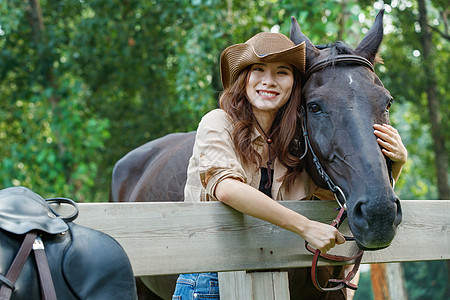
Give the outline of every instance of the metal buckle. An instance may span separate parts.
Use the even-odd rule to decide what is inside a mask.
[[[342,197],[344,203],[342,204],[337,196],[337,194],[335,191],[334,195],[337,202],[342,209],[343,207],[346,212],[347,210],[347,200],[345,195],[339,186],[335,185],[335,187]]]
[[[40,236],[37,236],[33,244],[33,250],[44,250],[44,244]]]

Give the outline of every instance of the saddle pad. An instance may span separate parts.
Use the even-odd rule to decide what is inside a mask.
[[[20,235],[33,230],[37,230],[51,234],[56,234],[64,232],[68,230],[68,226],[63,220],[59,218],[51,211],[43,198],[27,188],[23,187],[13,187],[0,190],[0,228],[12,233]]]

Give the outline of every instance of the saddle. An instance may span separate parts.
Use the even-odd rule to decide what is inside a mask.
[[[45,200],[34,192],[24,187],[14,187],[0,190],[0,300],[15,299],[13,300],[38,299],[52,300],[56,299],[73,300],[77,299],[137,299],[135,282],[130,262],[123,248],[111,237],[104,233],[73,223],[78,215],[78,208],[73,200],[62,198],[58,198]],[[53,207],[65,204],[73,207],[74,212],[68,216],[64,217],[58,214]]]

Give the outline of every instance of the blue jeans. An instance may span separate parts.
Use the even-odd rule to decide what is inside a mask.
[[[219,290],[218,277],[217,273],[195,273],[191,274],[183,274],[179,275],[176,285],[175,291],[172,298],[174,300],[187,300],[204,299],[208,299],[219,300]]]

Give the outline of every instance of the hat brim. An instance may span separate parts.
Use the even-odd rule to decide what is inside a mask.
[[[221,64],[221,78],[224,89],[228,88],[237,78],[240,72],[248,66],[257,63],[280,62],[288,63],[298,69],[303,74],[305,71],[306,58],[305,53],[306,49],[305,42],[282,51],[276,52],[265,55],[258,55],[252,45],[243,43],[230,46],[223,51],[220,58]]]

